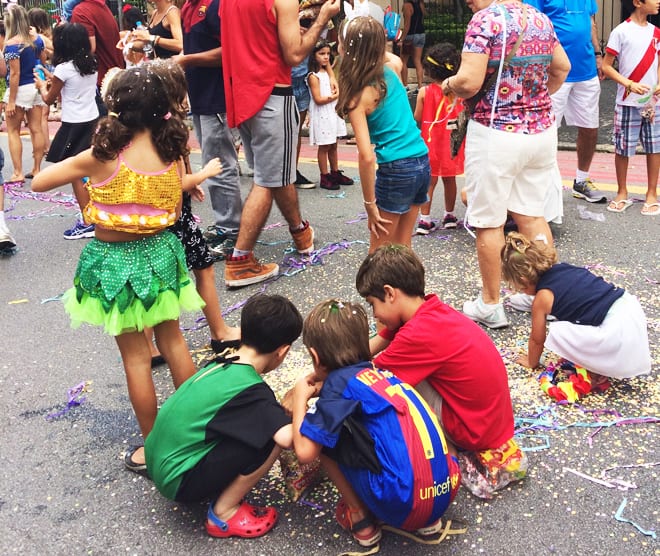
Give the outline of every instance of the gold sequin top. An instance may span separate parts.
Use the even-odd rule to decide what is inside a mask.
[[[170,226],[176,221],[176,207],[182,196],[181,180],[175,161],[162,171],[153,173],[139,172],[128,166],[120,153],[117,160],[117,168],[111,176],[102,182],[95,184],[87,183],[90,200],[84,211],[84,218],[87,223],[100,225],[105,228],[124,232],[137,233],[155,232]]]

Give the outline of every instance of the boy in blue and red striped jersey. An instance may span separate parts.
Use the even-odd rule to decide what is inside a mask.
[[[386,371],[375,369],[370,362],[368,322],[366,312],[361,306],[335,300],[329,300],[316,305],[303,324],[303,340],[313,360],[314,372],[298,382],[292,392],[293,440],[296,456],[303,464],[319,457],[328,475],[337,487],[342,497],[337,507],[336,518],[340,525],[351,532],[361,546],[372,546],[380,540],[381,530],[374,517],[388,525],[425,535],[451,531],[440,519],[457,492],[460,480],[457,460],[449,454],[442,430],[433,412],[415,390]],[[317,396],[318,400],[308,409],[308,399]]]

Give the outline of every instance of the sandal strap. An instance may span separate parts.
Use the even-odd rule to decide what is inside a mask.
[[[354,523],[351,522],[351,527],[350,532],[354,533],[361,530],[371,526],[376,527],[376,525],[370,517],[366,517],[358,522]]]
[[[229,526],[227,522],[220,520],[216,515],[213,510],[213,501],[209,506],[208,510],[207,515],[208,520],[210,521],[224,532],[228,530]]]

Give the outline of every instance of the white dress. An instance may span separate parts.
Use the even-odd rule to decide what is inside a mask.
[[[311,145],[328,145],[336,143],[338,137],[346,136],[347,132],[345,122],[335,113],[336,100],[330,103],[319,105],[315,104],[313,97],[310,99],[309,114],[309,140]],[[319,80],[320,92],[321,96],[331,96],[331,91],[330,78],[328,73],[324,71],[313,73]],[[310,73],[307,77],[308,88],[309,86],[309,79]]]

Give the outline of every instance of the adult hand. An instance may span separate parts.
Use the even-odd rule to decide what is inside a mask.
[[[11,117],[12,115],[13,117],[16,112],[16,106],[15,102],[8,102],[5,109],[5,113],[6,115]]]
[[[600,80],[604,80],[606,76],[605,75],[602,70],[603,58],[603,57],[599,55],[595,57],[596,61],[597,74]]]
[[[322,6],[318,18],[323,24],[327,23],[330,19],[339,13],[340,7],[340,0],[327,0]]]
[[[171,57],[171,60],[183,68],[185,68],[186,65],[185,60],[185,55],[183,54],[178,54]]]

